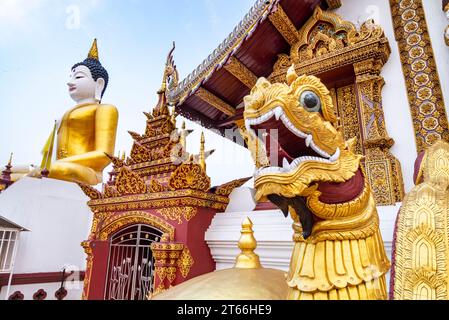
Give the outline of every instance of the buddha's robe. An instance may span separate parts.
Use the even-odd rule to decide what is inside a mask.
[[[95,185],[102,182],[102,171],[110,164],[110,160],[106,154],[113,155],[115,146],[116,133],[118,118],[118,112],[114,105],[100,104],[89,104],[78,105],[65,113],[61,121],[57,135],[56,161],[51,164],[49,171],[49,177],[56,179]]]

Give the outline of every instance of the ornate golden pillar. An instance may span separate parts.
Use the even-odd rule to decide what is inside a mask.
[[[362,129],[361,132],[364,152],[366,157],[365,161],[366,173],[375,197],[376,203],[382,205],[392,205],[403,200],[404,190],[401,166],[398,160],[391,154],[389,149],[393,146],[394,140],[388,134],[385,125],[384,116],[382,108],[382,89],[385,83],[384,79],[380,74],[383,64],[381,60],[370,59],[353,64],[356,77],[356,91]]]
[[[182,253],[184,248],[184,244],[180,243],[174,243],[170,242],[170,237],[168,234],[164,234],[162,238],[160,243],[152,243],[151,248],[155,261],[155,269],[154,288],[153,295],[156,295],[162,292],[171,287],[175,280],[177,275],[178,267],[177,263]]]

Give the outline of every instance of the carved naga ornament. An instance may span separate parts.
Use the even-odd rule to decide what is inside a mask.
[[[361,164],[362,156],[354,153],[355,139],[345,141],[340,131],[336,129],[337,121],[335,106],[327,89],[315,76],[297,76],[293,66],[287,71],[287,82],[272,84],[264,78],[259,79],[249,96],[245,97],[245,108],[244,117],[250,149],[258,167],[255,176],[256,200],[269,200],[278,206],[286,216],[290,213],[294,221],[294,247],[287,281],[289,288],[288,299],[327,299],[331,300],[348,299],[387,299],[385,275],[390,265],[384,249],[379,227],[379,221],[373,196]]]

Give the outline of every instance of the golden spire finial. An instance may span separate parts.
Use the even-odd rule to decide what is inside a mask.
[[[95,38],[94,40],[91,48],[88,55],[88,59],[93,59],[99,61],[99,57],[97,43],[97,39]]]
[[[11,166],[12,163],[13,153],[11,153],[10,156],[8,164],[8,166]]]
[[[205,140],[204,132],[202,132],[201,135],[201,140],[200,141],[202,146],[204,146]]]
[[[241,236],[238,243],[238,247],[241,249],[241,253],[237,256],[236,261],[235,268],[244,269],[251,269],[262,268],[259,257],[254,251],[257,246],[257,242],[254,236],[253,225],[252,221],[247,217],[242,224]]]
[[[200,148],[199,163],[202,168],[205,172],[206,169],[205,154],[205,139],[204,132],[201,133]]]
[[[124,150],[122,153],[121,160],[125,160],[126,158],[126,153]]]

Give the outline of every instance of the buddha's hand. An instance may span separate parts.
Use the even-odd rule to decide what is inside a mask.
[[[37,166],[33,166],[28,175],[26,176],[33,177],[39,178],[42,177],[42,173],[41,175],[42,170],[41,168]]]

